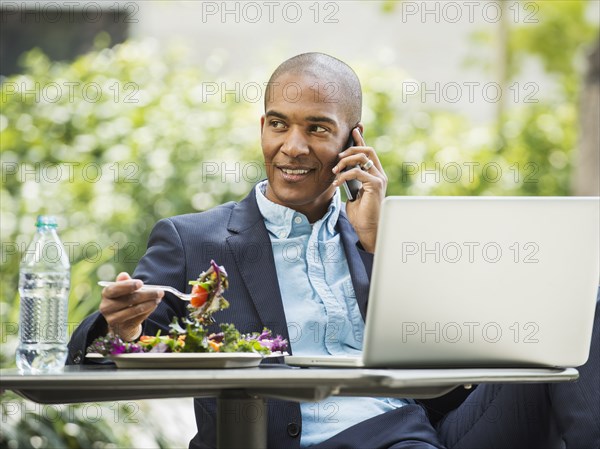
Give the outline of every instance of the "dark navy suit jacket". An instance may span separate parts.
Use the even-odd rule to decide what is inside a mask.
[[[234,323],[241,333],[259,331],[266,327],[289,340],[286,320],[278,283],[270,239],[257,205],[253,189],[241,203],[228,203],[204,212],[167,218],[158,222],[150,235],[147,252],[140,261],[133,276],[147,283],[172,286],[182,291],[189,290],[188,281],[194,279],[209,266],[211,258],[227,269],[230,285],[225,295],[231,306],[218,314],[217,321]],[[343,244],[359,308],[365,318],[373,256],[362,250],[357,237],[345,213],[341,213],[337,225]],[[279,401],[269,401],[269,447],[298,448],[300,438],[298,432],[302,425],[299,404]],[[74,333],[69,344],[69,364],[85,363],[85,349],[93,339],[106,333],[106,322],[98,312],[84,320]],[[215,400],[195,399],[195,407],[199,432],[191,443],[191,447],[215,447]],[[143,334],[154,335],[159,328],[166,332],[173,316],[186,316],[186,303],[167,294],[154,312],[144,323]]]

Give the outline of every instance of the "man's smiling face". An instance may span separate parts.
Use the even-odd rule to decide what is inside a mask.
[[[351,130],[347,122],[339,96],[331,96],[335,86],[334,82],[326,86],[327,81],[311,75],[286,73],[276,79],[273,85],[269,87],[265,114],[261,119],[261,142],[268,177],[267,198],[276,203],[293,209],[304,214],[312,223],[323,216],[336,189],[331,183],[335,177],[331,169],[336,165],[339,153],[347,141]]]

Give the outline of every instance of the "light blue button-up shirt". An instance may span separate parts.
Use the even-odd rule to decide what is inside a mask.
[[[267,180],[256,186],[257,203],[270,236],[278,280],[288,327],[290,344],[295,355],[359,355],[362,349],[364,330],[364,322],[360,313],[340,235],[335,228],[341,209],[339,189],[335,194],[325,215],[312,225],[305,215],[286,207],[272,202],[265,197]],[[405,405],[406,401],[391,398],[345,397],[331,397],[318,403],[301,403],[302,424],[301,448],[322,442],[343,430],[372,417]]]

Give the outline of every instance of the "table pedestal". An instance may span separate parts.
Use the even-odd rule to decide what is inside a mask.
[[[221,393],[217,399],[217,448],[222,449],[237,449],[241,448],[254,449],[267,448],[267,410],[264,399],[259,397],[250,397],[242,390],[229,390]]]

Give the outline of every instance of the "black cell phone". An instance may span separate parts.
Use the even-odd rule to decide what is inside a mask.
[[[359,191],[362,185],[360,181],[356,179],[351,179],[353,180],[345,181],[343,185],[347,198],[347,200],[351,202],[356,200]],[[352,130],[348,140],[345,146],[342,151],[350,147],[354,146],[354,140],[352,136]],[[342,171],[348,171],[353,167],[348,167]],[[360,164],[355,166],[360,168]]]

